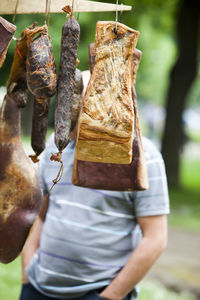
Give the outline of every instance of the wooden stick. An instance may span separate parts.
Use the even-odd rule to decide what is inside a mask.
[[[98,2],[94,1],[80,0],[75,0],[74,3],[74,12],[85,12],[116,11],[116,4]],[[28,0],[19,0],[16,14],[30,14],[45,13],[46,1],[44,0],[36,0],[32,1]],[[16,1],[18,0],[7,0],[5,1],[0,1],[0,13],[1,15],[6,14],[13,14],[15,13]],[[72,5],[72,0],[52,0],[51,2],[50,9],[50,13],[62,13],[62,7],[66,6],[67,5]],[[124,11],[131,10],[133,6],[126,6],[128,5],[119,5],[119,11]]]

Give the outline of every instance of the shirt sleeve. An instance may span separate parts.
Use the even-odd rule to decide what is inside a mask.
[[[160,153],[149,140],[147,150],[150,150],[147,152],[145,152],[149,186],[148,190],[144,191],[139,191],[135,193],[135,197],[134,201],[135,211],[136,216],[140,217],[141,216],[150,216],[166,214],[170,213],[169,202],[169,198],[167,180],[164,162],[162,157]]]

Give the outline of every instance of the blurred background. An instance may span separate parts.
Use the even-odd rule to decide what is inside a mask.
[[[133,6],[132,11],[119,13],[119,21],[141,32],[137,46],[143,53],[139,69],[137,75],[136,88],[138,100],[140,123],[143,135],[148,136],[162,152],[165,161],[168,179],[171,207],[171,213],[169,217],[169,241],[167,249],[141,284],[141,293],[138,300],[179,300],[189,300],[200,299],[200,175],[200,50],[200,8],[197,0],[170,0],[166,1],[158,0],[126,0],[118,2]],[[80,61],[78,68],[83,71],[88,69],[88,44],[94,42],[95,32],[95,25],[98,20],[115,20],[115,12],[74,14],[80,22],[81,32],[78,57]],[[5,265],[0,264],[0,300],[17,300],[20,292],[21,272],[19,257],[12,263]],[[61,36],[62,26],[66,20],[65,14],[50,14],[50,35],[58,71],[59,67]],[[32,106],[32,99],[22,112],[22,138],[25,149],[31,153],[30,141]],[[9,74],[15,47],[14,39],[9,48],[6,60],[0,71],[0,105],[5,93],[5,87]],[[44,14],[40,15],[17,15],[15,22],[17,29],[14,37],[19,37],[21,31],[27,26],[36,21],[42,26],[44,22]],[[52,98],[49,119],[49,128],[48,135],[52,133],[54,129],[55,98]],[[12,23],[12,16],[2,16]],[[115,1],[104,1],[99,2],[115,3]]]

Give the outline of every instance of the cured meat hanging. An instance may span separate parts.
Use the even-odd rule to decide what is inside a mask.
[[[26,30],[24,30],[21,35],[16,47],[10,75],[7,86],[7,93],[4,99],[0,112],[0,191],[1,189],[0,198],[0,262],[5,263],[9,263],[17,257],[21,251],[37,214],[38,214],[42,197],[39,180],[34,167],[24,152],[20,136],[20,124],[21,114],[20,109],[26,105],[26,67],[27,41]],[[30,28],[34,29],[36,25],[32,25]]]
[[[80,70],[78,69],[76,69],[75,75],[74,90],[74,94],[72,100],[72,109],[71,126],[71,131],[74,129],[77,123],[78,118],[80,111],[81,102],[83,89],[83,83],[82,74]]]
[[[72,183],[79,186],[98,189],[111,190],[125,191],[130,190],[146,190],[148,187],[148,179],[147,174],[146,165],[140,131],[139,125],[135,86],[136,74],[142,54],[140,50],[136,49],[134,51],[132,62],[132,96],[134,112],[134,135],[132,149],[133,155],[131,164],[123,165],[125,164],[111,164],[90,162],[78,160],[75,157],[72,179]],[[90,59],[90,66],[92,66],[93,57],[94,55],[93,50],[90,46],[90,52],[92,49],[92,55],[89,55]]]
[[[32,123],[31,144],[34,151],[36,155],[30,155],[31,159],[35,162],[39,161],[38,157],[42,152],[45,148],[46,140],[46,135],[48,127],[48,114],[50,101],[50,97],[56,93],[57,83],[56,65],[48,33],[48,29],[46,25],[38,28],[36,33],[32,30],[28,30],[26,31],[28,39],[28,48],[26,64],[26,75],[28,86],[29,91],[34,95],[34,101]],[[35,36],[37,32],[37,36]]]
[[[17,94],[21,101],[25,106],[27,99],[27,92],[26,71],[26,67],[27,49],[28,51],[27,42],[27,31],[29,31],[38,32],[38,28],[36,24],[32,24],[32,25],[28,27],[21,33],[20,38],[16,41],[16,45],[15,49],[14,58],[11,68],[10,75],[7,84],[7,90],[8,94]]]
[[[131,163],[132,157],[132,147],[134,126],[133,121],[133,108],[131,94],[131,70],[132,56],[140,33],[120,23],[117,24],[117,32],[115,32],[116,22],[97,22],[96,30],[95,45],[96,56],[94,68],[84,98],[79,120],[78,135],[76,147],[76,159],[81,160],[95,162],[126,164]]]
[[[88,45],[88,53],[89,53],[88,57],[88,61],[90,73],[92,73],[93,67],[94,69],[95,58],[95,54],[94,43],[92,43]]]
[[[50,103],[50,99],[49,98],[43,99],[34,98],[33,110],[32,121],[31,142],[32,149],[34,150],[35,154],[29,156],[32,160],[35,163],[39,161],[38,156],[42,153],[45,148],[46,144],[46,137],[48,126],[48,115]]]
[[[0,191],[1,189],[0,198],[0,262],[5,263],[9,263],[17,257],[21,251],[28,235],[30,229],[40,208],[41,196],[40,184],[34,168],[32,164],[24,152],[20,137],[20,111],[21,101],[13,94],[9,95],[7,94],[4,99],[0,113]]]
[[[62,31],[61,53],[60,62],[60,66],[58,82],[58,91],[56,104],[55,119],[55,142],[60,154],[68,143],[71,126],[72,110],[72,101],[74,93],[74,86],[76,67],[79,40],[80,32],[80,27],[77,21],[72,15],[70,8],[68,6],[62,9],[70,15],[67,21],[63,26]]]
[[[0,17],[0,68],[1,68],[6,57],[6,54],[9,46],[16,30],[16,26],[12,24],[6,20],[4,18]]]
[[[28,50],[26,64],[26,77],[29,91],[37,98],[42,99],[50,98],[56,93],[57,83],[56,66],[50,41],[48,33],[48,29],[46,25],[37,28],[37,31],[27,29],[26,31],[28,42]]]

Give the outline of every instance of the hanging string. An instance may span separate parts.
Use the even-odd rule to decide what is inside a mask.
[[[19,0],[16,0],[16,3],[14,12],[12,20],[12,23],[15,23],[15,19],[16,17],[17,11]]]
[[[46,0],[45,16],[45,26],[46,24],[49,28],[50,17],[50,13],[49,15],[50,9],[51,0]]]
[[[116,0],[116,19],[115,30],[115,34],[117,34],[117,30],[118,18],[118,0]]]
[[[72,0],[72,14],[73,16],[74,6],[74,2],[76,1]]]
[[[61,180],[63,174],[64,164],[63,166],[63,162],[64,161],[60,160],[61,166],[57,175],[55,179],[52,181],[53,183],[51,187],[48,192],[48,196],[52,190],[57,183]]]

